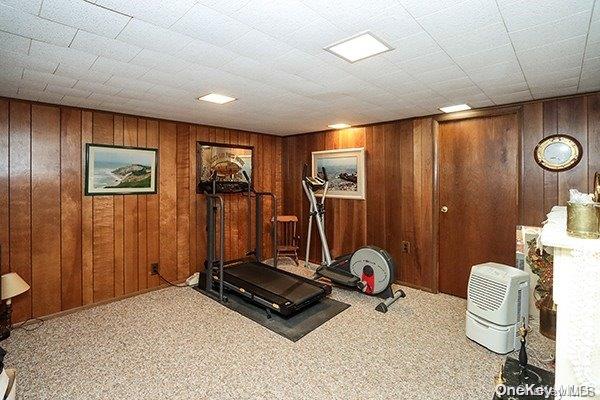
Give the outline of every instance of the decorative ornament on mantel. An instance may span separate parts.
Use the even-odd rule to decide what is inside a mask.
[[[533,293],[535,298],[535,305],[540,311],[540,324],[539,329],[541,334],[548,338],[555,340],[556,336],[556,306],[553,299],[553,256],[542,248],[537,249],[537,237],[528,242],[529,251],[527,255],[527,261],[531,267],[533,273],[539,277]]]

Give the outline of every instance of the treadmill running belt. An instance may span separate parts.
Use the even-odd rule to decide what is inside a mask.
[[[277,298],[286,300],[297,305],[301,304],[328,293],[324,285],[313,281],[309,279],[280,270],[261,263],[253,262],[249,262],[226,267],[224,270],[225,277],[223,278],[229,283],[243,287],[250,285],[255,288],[259,288],[272,295],[273,302],[278,302]]]

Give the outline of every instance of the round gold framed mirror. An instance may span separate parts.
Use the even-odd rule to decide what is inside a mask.
[[[543,168],[550,171],[557,172],[568,170],[576,166],[580,161],[583,154],[583,150],[581,144],[574,138],[568,135],[562,134],[547,136],[539,142],[534,151],[534,157],[536,162]]]

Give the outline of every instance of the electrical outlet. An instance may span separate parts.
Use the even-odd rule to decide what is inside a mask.
[[[402,241],[401,246],[402,246],[401,248],[403,253],[410,253],[411,247],[411,246],[410,242],[406,241]]]
[[[159,264],[157,263],[152,263],[151,266],[151,275],[157,275],[159,272]]]

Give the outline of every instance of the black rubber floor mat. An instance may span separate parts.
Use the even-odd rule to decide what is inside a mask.
[[[327,298],[288,318],[283,318],[272,311],[271,318],[267,318],[267,313],[264,308],[251,303],[236,295],[227,294],[228,301],[222,305],[235,311],[274,332],[294,342],[300,339],[334,317],[349,307],[351,305],[328,298]]]

